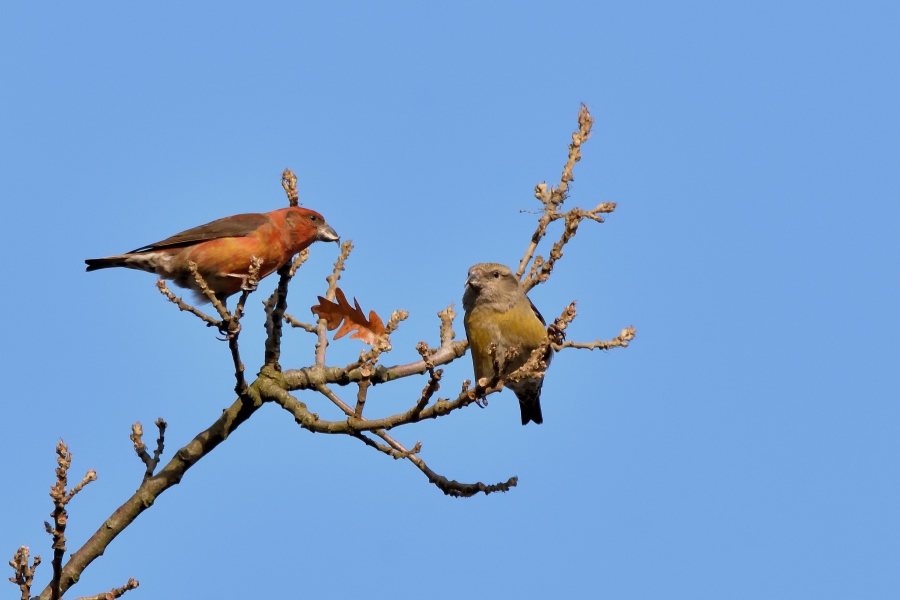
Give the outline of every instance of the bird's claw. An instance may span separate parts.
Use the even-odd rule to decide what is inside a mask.
[[[548,335],[553,343],[560,344],[564,343],[566,336],[566,332],[558,324],[554,322],[547,327],[547,331]]]
[[[241,280],[241,284],[240,289],[243,291],[252,292],[258,290],[258,279],[248,274],[228,273],[228,276],[233,277],[239,278]]]
[[[240,322],[234,322],[234,328],[231,322],[227,323],[222,322],[218,327],[218,332],[224,336],[215,338],[221,341],[229,341],[237,339],[238,336],[242,329]]]

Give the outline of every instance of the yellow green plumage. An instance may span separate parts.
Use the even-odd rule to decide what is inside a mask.
[[[545,322],[508,267],[494,263],[483,263],[470,268],[463,300],[465,312],[464,323],[471,352],[476,380],[493,376],[492,358],[488,353],[491,344],[497,344],[496,355],[506,373],[514,371],[524,364],[546,335]],[[523,425],[530,421],[541,423],[540,393],[542,384],[542,377],[534,377],[516,381],[509,381],[506,385],[515,392],[519,400]],[[512,347],[518,347],[518,353],[505,365],[506,351]],[[551,353],[549,349],[545,360],[549,364]]]

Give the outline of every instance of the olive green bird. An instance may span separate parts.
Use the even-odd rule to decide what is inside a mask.
[[[490,379],[493,375],[492,357],[487,352],[492,343],[498,347],[495,355],[500,361],[501,367],[507,373],[513,372],[525,363],[547,334],[545,321],[528,297],[515,276],[507,266],[493,263],[483,263],[470,267],[463,297],[463,305],[465,312],[464,323],[473,361],[476,381],[482,378]],[[522,425],[532,421],[539,425],[543,422],[540,399],[543,377],[534,377],[504,384],[514,391],[519,400]],[[520,350],[508,363],[504,364],[507,349],[514,346]],[[544,360],[549,364],[553,350],[549,348]]]

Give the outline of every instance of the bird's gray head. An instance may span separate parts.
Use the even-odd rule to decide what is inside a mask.
[[[463,306],[466,311],[470,310],[477,304],[491,304],[495,303],[507,305],[514,303],[519,294],[523,293],[516,277],[508,267],[497,263],[481,263],[469,268],[463,299]]]

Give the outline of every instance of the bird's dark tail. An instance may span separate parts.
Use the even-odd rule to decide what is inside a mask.
[[[157,253],[149,252],[145,253],[131,253],[120,255],[85,260],[86,267],[87,272],[103,269],[117,267],[122,267],[155,273],[158,262]]]
[[[541,424],[543,420],[540,402],[541,389],[542,379],[535,382],[532,380],[527,380],[514,390],[519,400],[521,415],[521,420],[523,426],[532,421],[537,424]]]
[[[123,259],[124,257],[119,256],[115,257],[111,257],[85,260],[87,266],[86,271],[91,271],[108,268],[125,266]]]

